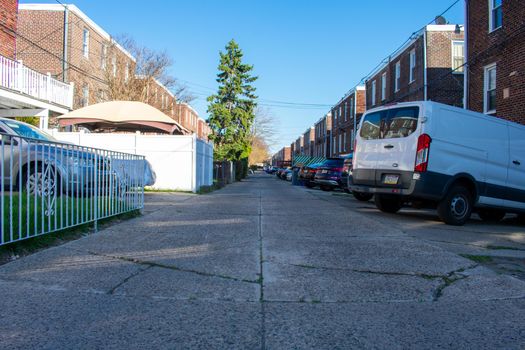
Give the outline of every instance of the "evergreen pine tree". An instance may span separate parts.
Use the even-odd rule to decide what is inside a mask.
[[[255,89],[251,84],[258,78],[250,74],[254,66],[242,63],[243,53],[236,42],[232,39],[225,48],[226,52],[220,52],[220,62],[218,69],[217,81],[219,84],[218,93],[208,97],[208,112],[210,116],[208,121],[213,133],[210,137],[215,146],[214,152],[216,160],[226,160],[235,161],[249,157],[251,150],[251,138],[250,132],[255,114],[256,101]]]

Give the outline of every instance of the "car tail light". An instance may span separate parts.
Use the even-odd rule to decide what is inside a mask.
[[[343,168],[331,168],[331,171],[336,172],[341,172],[345,169]]]
[[[414,170],[418,172],[423,172],[427,171],[429,156],[429,152],[431,141],[430,135],[425,134],[421,134],[418,139],[417,150],[415,162],[415,166]]]

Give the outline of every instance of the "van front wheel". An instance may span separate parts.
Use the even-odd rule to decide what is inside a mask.
[[[376,194],[375,197],[375,204],[377,208],[383,212],[392,213],[397,213],[401,208],[403,203],[400,197],[399,196],[383,195]]]
[[[458,185],[451,188],[443,200],[439,202],[437,210],[439,218],[447,224],[458,226],[464,225],[471,215],[473,202],[471,193],[463,186]]]

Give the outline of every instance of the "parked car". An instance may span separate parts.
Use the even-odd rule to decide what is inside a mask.
[[[303,166],[299,172],[299,178],[303,183],[306,187],[311,188],[315,187],[316,185],[314,181],[315,174],[320,163],[314,163],[316,164],[312,164],[304,166]]]
[[[319,185],[320,189],[325,191],[329,191],[335,188],[345,188],[347,183],[343,177],[344,159],[342,158],[328,158],[317,167],[316,172],[314,176],[314,183]]]
[[[293,170],[290,170],[290,169],[286,171],[285,179],[288,181],[292,181]]]
[[[433,102],[410,102],[391,105],[370,110],[362,118],[357,138],[357,147],[355,151],[352,175],[353,185],[349,188],[355,191],[374,194],[376,206],[382,211],[395,213],[407,202],[421,202],[435,206],[439,216],[446,224],[463,225],[475,209],[483,220],[499,220],[508,212],[525,214],[525,126],[483,114]]]
[[[111,182],[120,184],[125,183],[139,183],[137,176],[143,176],[146,184],[153,184],[155,180],[155,174],[148,163],[141,165],[130,159],[111,159],[111,157],[96,154],[87,148],[61,142],[44,132],[28,124],[11,119],[0,118],[1,148],[3,162],[2,167],[3,178],[0,179],[6,188],[19,189],[20,185],[30,193],[44,196],[60,192],[77,195],[81,194],[89,195],[97,183],[102,186]],[[138,175],[136,169],[140,169],[145,172]],[[135,165],[134,171],[125,171]],[[98,169],[95,177],[95,165]]]

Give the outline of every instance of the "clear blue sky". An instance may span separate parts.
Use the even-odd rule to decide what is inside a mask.
[[[367,1],[251,0],[193,0],[189,1],[129,0],[76,0],[74,4],[112,35],[129,34],[139,42],[154,49],[167,50],[174,60],[172,74],[188,86],[198,98],[192,104],[202,117],[206,119],[206,96],[214,92],[218,61],[218,53],[232,37],[237,41],[244,52],[245,63],[254,64],[254,72],[259,78],[255,85],[262,104],[266,104],[276,121],[277,141],[271,148],[273,152],[293,141],[318,119],[381,60],[406,40],[412,32],[422,27],[456,1],[454,0],[371,0]],[[464,1],[460,0],[444,17],[451,23],[464,23]],[[290,108],[275,106],[273,100],[324,105],[316,108],[302,106]],[[53,0],[36,1],[19,0],[23,3],[57,3]]]

